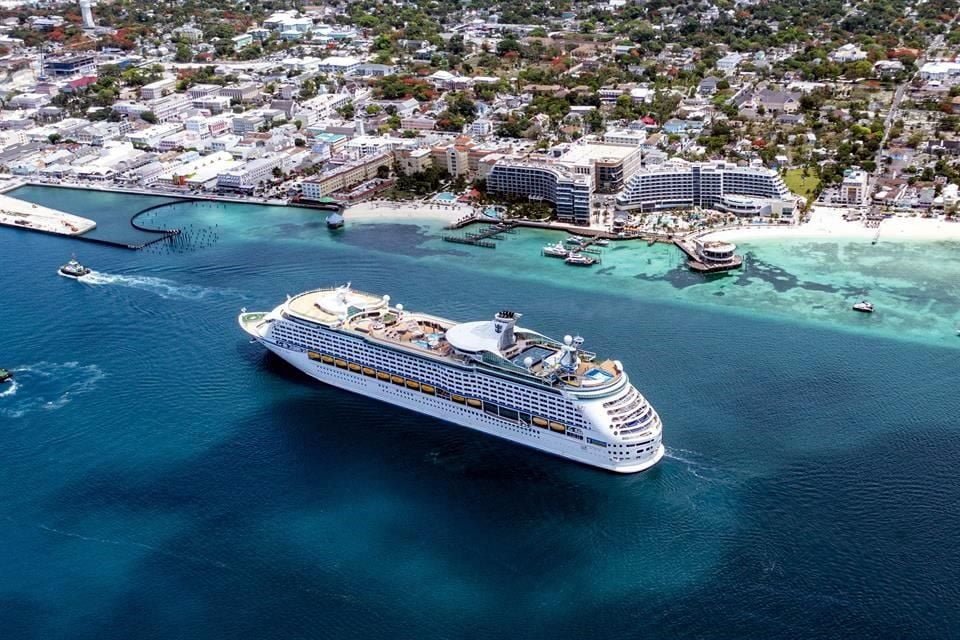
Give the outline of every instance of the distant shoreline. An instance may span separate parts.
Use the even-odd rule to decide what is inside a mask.
[[[847,221],[843,219],[844,208],[824,207],[815,207],[808,222],[798,225],[772,225],[768,227],[752,226],[741,229],[734,228],[705,233],[700,237],[705,240],[746,241],[779,240],[820,240],[884,242],[897,241],[960,241],[960,219],[953,223],[942,218],[924,218],[917,216],[894,216],[883,220],[878,227],[868,227],[858,221]]]
[[[842,218],[846,208],[814,206],[809,221],[802,224],[745,225],[741,228],[728,228],[700,233],[699,239],[747,242],[768,240],[845,241],[916,241],[920,242],[943,241],[960,241],[960,216],[955,223],[942,218],[924,218],[917,216],[894,216],[883,220],[879,228],[866,226],[861,222],[848,222]],[[394,222],[428,220],[451,224],[476,215],[476,207],[461,202],[441,203],[431,201],[399,202],[384,200],[373,200],[346,205],[342,211],[346,221],[371,221]],[[281,200],[267,200],[206,193],[198,194],[187,192],[158,192],[147,189],[102,185],[56,184],[26,180],[14,180],[0,186],[0,194],[6,194],[24,186],[92,191],[184,200],[222,202],[263,206],[279,206],[313,210],[323,212],[328,210],[311,204]],[[580,228],[553,222],[526,226],[576,233]],[[600,231],[586,226],[583,231]]]

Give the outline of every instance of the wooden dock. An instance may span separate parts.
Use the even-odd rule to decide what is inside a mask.
[[[513,222],[503,222],[491,225],[480,231],[475,233],[469,232],[462,235],[444,235],[443,240],[449,242],[489,248],[496,248],[495,240],[502,234],[509,233],[515,233],[517,224]]]

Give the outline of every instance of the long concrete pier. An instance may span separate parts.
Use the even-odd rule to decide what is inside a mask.
[[[79,236],[95,228],[97,224],[92,220],[4,195],[0,195],[0,224],[16,228],[40,231],[68,236]]]

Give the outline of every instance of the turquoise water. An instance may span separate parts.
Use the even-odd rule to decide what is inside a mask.
[[[435,195],[433,199],[437,201],[442,202],[450,203],[456,201],[456,194],[449,192],[440,192]]]
[[[383,634],[405,638],[760,637],[952,637],[960,624],[960,556],[955,547],[960,489],[955,480],[960,443],[956,386],[958,295],[952,245],[943,244],[751,243],[744,273],[704,281],[682,269],[674,248],[615,244],[592,269],[574,269],[539,255],[540,247],[564,235],[533,230],[509,235],[493,250],[443,243],[434,224],[348,224],[341,234],[327,231],[322,212],[247,205],[186,205],[157,209],[156,223],[197,229],[189,242],[137,253],[0,228],[5,319],[0,365],[15,369],[17,384],[0,390],[0,629],[10,638],[366,638]],[[626,477],[603,473],[313,383],[246,341],[235,322],[239,308],[270,309],[288,293],[347,281],[400,302],[459,320],[485,318],[505,307],[524,312],[523,324],[552,335],[583,334],[587,349],[618,358],[664,418],[667,457],[651,472]],[[96,193],[30,189],[13,195],[118,221],[139,205]],[[55,268],[73,254],[99,272],[91,285],[56,277]],[[854,313],[848,306],[866,296],[879,306],[873,317]]]

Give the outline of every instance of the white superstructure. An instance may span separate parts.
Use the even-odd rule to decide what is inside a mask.
[[[456,323],[443,318],[404,310],[402,305],[391,305],[390,298],[354,291],[348,286],[300,293],[269,312],[241,313],[238,323],[255,340],[297,368],[323,382],[590,465],[622,473],[640,472],[656,464],[662,457],[661,422],[657,412],[631,384],[619,360],[598,360],[595,354],[582,350],[583,338],[567,336],[561,342],[516,325],[519,314],[503,310],[490,321]]]

